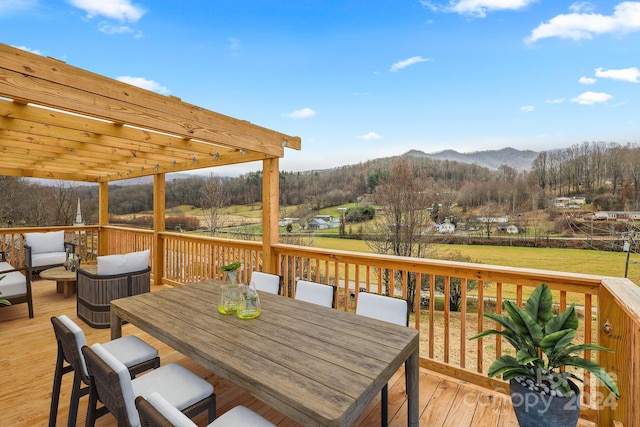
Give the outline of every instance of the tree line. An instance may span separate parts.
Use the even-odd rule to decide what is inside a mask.
[[[506,215],[552,207],[556,196],[583,195],[599,210],[638,210],[638,189],[640,185],[640,148],[633,144],[620,145],[615,143],[585,142],[566,149],[540,152],[529,171],[518,171],[508,165],[503,165],[495,170],[472,164],[418,157],[404,156],[407,168],[420,173],[426,191],[432,193],[431,202],[437,211],[436,221],[451,215],[451,209],[456,205],[464,212],[491,206],[491,213]],[[280,171],[280,206],[304,206],[306,211],[316,211],[326,207],[372,199],[382,184],[391,178],[394,156],[326,170],[300,172]],[[74,186],[65,182],[46,183],[13,177],[0,177],[0,219],[5,223],[39,226],[71,224],[75,216],[76,202],[80,197],[85,223],[97,223],[97,185]],[[185,204],[209,210],[215,205],[223,206],[261,203],[262,172],[256,171],[236,177],[198,176],[169,180],[166,185],[166,204],[168,208]],[[126,185],[116,182],[109,185],[109,214],[119,215],[153,210],[152,183]]]

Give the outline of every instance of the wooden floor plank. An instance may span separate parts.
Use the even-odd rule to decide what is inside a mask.
[[[37,280],[33,282],[35,319],[28,319],[26,303],[0,309],[0,373],[0,426],[26,427],[47,425],[56,355],[56,345],[50,317],[66,314],[82,328],[89,344],[109,341],[110,329],[92,329],[77,317],[75,296],[67,298],[56,292],[55,281]],[[518,426],[507,396],[484,389],[422,368],[419,376],[421,426]],[[280,427],[300,427],[300,425],[237,387],[231,384],[154,338],[131,325],[123,325],[123,334],[137,335],[158,349],[163,364],[177,362],[190,369],[213,385],[217,396],[218,416],[237,404],[242,404],[251,408]],[[407,405],[404,372],[401,368],[389,382],[389,417],[391,426],[407,426]],[[380,395],[378,394],[353,425],[357,427],[379,426],[380,422]],[[67,424],[72,375],[66,375],[63,379],[57,423],[60,427]],[[85,426],[87,397],[83,397],[80,402],[77,426]],[[110,414],[96,421],[97,427],[113,427],[118,424]],[[207,425],[206,414],[201,414],[193,420],[200,426]],[[580,421],[579,426],[586,427],[594,425]],[[154,291],[163,287],[151,286]]]

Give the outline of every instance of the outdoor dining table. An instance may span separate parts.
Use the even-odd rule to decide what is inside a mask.
[[[350,426],[400,367],[405,363],[408,401],[408,427],[419,427],[418,393],[419,334],[417,330],[273,294],[260,293],[262,314],[254,319],[241,319],[231,314],[224,315],[217,311],[221,281],[210,280],[111,301],[111,339],[121,337],[123,320],[143,330],[294,420],[306,426]]]

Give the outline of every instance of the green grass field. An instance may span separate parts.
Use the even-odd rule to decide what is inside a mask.
[[[454,245],[435,245],[438,251],[446,252],[451,251],[458,251],[478,262],[485,264],[549,270],[620,277],[624,277],[626,258],[627,254],[622,252],[612,252],[572,249],[510,247],[498,246]],[[364,241],[316,237],[313,241],[313,246],[328,249],[337,249],[369,253],[371,251]],[[640,254],[631,254],[629,262],[628,278],[636,284],[640,283]]]

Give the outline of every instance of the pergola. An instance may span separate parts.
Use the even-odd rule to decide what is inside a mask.
[[[0,175],[99,183],[99,226],[108,225],[108,182],[146,176],[154,176],[154,233],[165,230],[165,174],[175,172],[257,161],[263,161],[263,238],[265,267],[270,270],[272,263],[270,246],[278,240],[279,158],[283,157],[285,147],[300,150],[301,138],[284,134],[183,102],[178,98],[155,93],[68,65],[61,61],[28,52],[0,43]],[[154,251],[154,274],[158,277],[162,267],[161,253]]]

